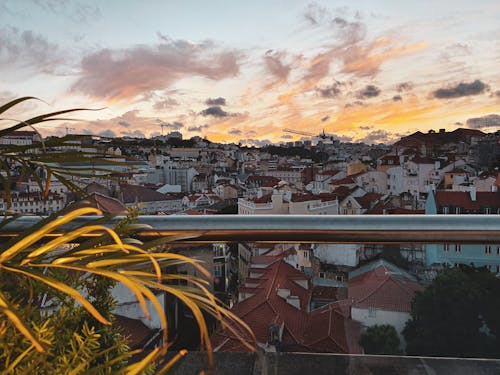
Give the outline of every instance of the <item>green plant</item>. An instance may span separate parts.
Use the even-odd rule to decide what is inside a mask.
[[[203,312],[212,315],[237,335],[238,331],[235,326],[242,327],[252,338],[252,333],[246,324],[226,309],[220,303],[206,288],[207,279],[165,272],[173,266],[185,263],[195,267],[200,275],[210,276],[198,262],[179,254],[164,251],[163,244],[180,239],[173,237],[142,243],[133,238],[134,233],[147,227],[126,219],[113,229],[105,225],[107,218],[99,218],[71,230],[60,230],[64,226],[83,215],[102,215],[100,211],[91,207],[74,209],[70,206],[63,211],[43,219],[20,235],[0,245],[0,313],[6,317],[0,327],[0,336],[7,349],[9,342],[17,342],[18,346],[4,351],[0,370],[21,373],[51,356],[55,358],[54,367],[65,373],[97,372],[106,373],[136,353],[124,350],[122,341],[118,338],[103,343],[103,335],[113,336],[114,332],[104,329],[112,324],[112,315],[106,305],[104,290],[100,290],[95,280],[122,283],[134,293],[146,317],[150,314],[147,307],[148,300],[159,314],[163,329],[162,345],[151,351],[142,361],[121,367],[121,372],[135,374],[147,370],[166,353],[169,346],[168,323],[154,291],[166,292],[183,302],[192,312],[199,326],[201,346],[208,352],[209,364],[212,365],[211,344]],[[33,176],[39,184],[41,190],[48,193],[51,174],[72,189],[81,190],[68,176],[85,177],[90,173],[59,166],[58,161],[71,159],[85,161],[88,156],[84,154],[75,155],[57,151],[56,156],[47,151],[47,143],[23,147],[11,146],[0,148],[0,178],[6,199],[10,203],[11,169],[14,164],[21,167],[21,176]],[[59,317],[66,321],[72,317],[79,317],[76,331],[67,340],[69,346],[56,349],[61,342],[55,333]],[[60,120],[57,116],[79,110],[72,109],[38,116],[16,124],[0,131],[0,137],[16,130],[42,122]],[[43,294],[62,302],[62,307],[51,314],[40,313],[40,299]],[[15,105],[32,98],[25,97],[0,107],[0,115]],[[157,369],[157,373],[164,373],[181,354]],[[8,216],[9,205],[0,227],[15,220],[16,216]],[[98,290],[98,297],[82,293],[82,288]],[[40,169],[46,172],[45,182],[37,173]],[[35,148],[39,151],[36,157],[30,158]],[[115,357],[109,357],[114,350]]]
[[[395,329],[392,325],[376,325],[369,327],[364,331],[363,331],[360,337],[360,345],[364,348],[365,353],[370,354],[397,355],[401,355],[400,344],[400,340]]]

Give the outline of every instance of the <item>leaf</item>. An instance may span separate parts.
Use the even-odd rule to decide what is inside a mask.
[[[100,314],[88,300],[84,297],[74,288],[70,287],[63,283],[44,275],[39,275],[33,272],[25,271],[19,268],[13,267],[8,267],[4,265],[2,267],[4,270],[25,275],[29,278],[37,280],[69,296],[75,300],[79,303],[97,320],[103,324],[110,325],[111,323]]]
[[[41,352],[45,351],[43,347],[39,341],[35,337],[34,333],[24,324],[22,320],[17,314],[15,310],[8,302],[4,295],[0,291],[0,309],[21,333],[30,341],[37,351]]]

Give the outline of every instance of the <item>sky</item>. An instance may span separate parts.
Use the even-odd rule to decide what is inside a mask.
[[[257,146],[301,139],[304,135],[286,132],[291,129],[315,135],[323,131],[345,141],[362,141],[368,143],[389,143],[413,132],[464,127],[492,132],[500,129],[500,2],[496,0],[429,0],[413,1],[397,0],[321,1],[275,0],[245,2],[241,1],[109,0],[103,1],[53,0],[0,0],[0,104],[20,96],[35,96],[41,100],[24,103],[4,116],[23,121],[33,115],[68,108],[83,107],[101,110],[81,112],[74,116],[82,121],[43,124],[37,129],[45,135],[92,134],[107,136],[148,137],[179,130],[186,137],[199,136],[218,142],[234,142]]]

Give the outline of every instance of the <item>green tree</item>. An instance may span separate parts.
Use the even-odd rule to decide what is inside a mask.
[[[401,354],[400,345],[400,340],[396,331],[392,325],[375,325],[362,332],[360,339],[360,344],[363,348],[366,354],[398,355]]]
[[[403,332],[407,345],[407,353],[411,355],[469,357],[489,357],[498,358],[500,354],[500,296],[500,280],[484,268],[476,268],[465,266],[458,268],[448,268],[442,271],[424,291],[416,295],[413,302],[411,318],[407,323]]]

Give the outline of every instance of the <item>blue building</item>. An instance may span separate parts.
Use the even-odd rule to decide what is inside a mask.
[[[429,193],[425,207],[425,214],[500,214],[500,192],[477,192],[473,190],[469,192],[445,191],[438,191]],[[434,244],[426,246],[426,254],[425,259],[428,266],[441,264],[445,264],[453,266],[459,264],[472,265],[476,267],[482,267],[486,266],[491,272],[500,273],[500,244],[493,245],[493,244],[484,245],[476,244]]]

